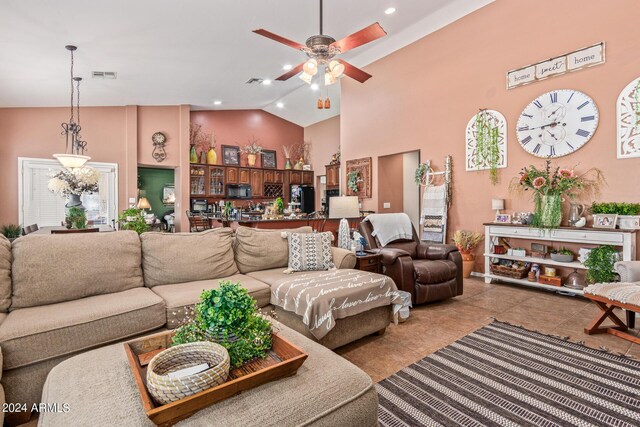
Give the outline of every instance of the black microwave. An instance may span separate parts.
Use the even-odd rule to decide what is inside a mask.
[[[233,199],[252,199],[251,185],[247,184],[226,184],[226,198]]]

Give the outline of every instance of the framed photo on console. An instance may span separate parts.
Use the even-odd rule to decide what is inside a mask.
[[[496,214],[494,222],[497,223],[511,223],[511,215],[509,214],[504,214],[498,213],[500,214]]]
[[[616,214],[594,214],[593,227],[596,228],[602,228],[615,229],[618,215]]]
[[[277,168],[277,162],[276,151],[274,150],[263,150],[262,153],[262,168],[275,169]]]
[[[240,166],[240,148],[237,146],[222,145],[222,155],[223,165],[229,165]]]

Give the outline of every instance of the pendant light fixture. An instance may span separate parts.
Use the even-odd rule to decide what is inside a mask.
[[[87,142],[82,140],[81,134],[80,115],[80,83],[82,78],[74,76],[74,53],[77,49],[77,46],[68,45],[64,47],[71,53],[70,81],[71,85],[70,118],[68,123],[62,123],[61,126],[63,130],[61,134],[66,136],[65,148],[65,152],[61,154],[54,154],[53,157],[57,159],[65,168],[75,168],[82,167],[91,157],[84,155],[86,148]],[[76,101],[75,112],[74,109],[74,99]]]

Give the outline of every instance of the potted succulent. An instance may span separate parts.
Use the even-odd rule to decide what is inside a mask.
[[[13,241],[14,240],[22,235],[22,226],[14,224],[8,224],[3,226],[0,230],[0,234],[4,235],[9,241]]]
[[[249,144],[245,146],[242,150],[242,152],[247,154],[248,164],[250,166],[255,166],[256,162],[257,156],[262,153],[263,149],[260,145],[256,144],[258,140],[254,137],[249,140]]]
[[[469,278],[473,269],[475,262],[475,254],[472,253],[482,240],[484,236],[480,233],[466,230],[457,230],[453,236],[453,242],[460,252],[463,263],[463,278]]]
[[[601,202],[601,203],[594,202],[591,207],[591,212],[594,217],[594,222],[598,222],[598,217],[602,215],[617,215],[616,226],[621,229],[640,229],[640,203]]]
[[[571,262],[574,260],[575,254],[570,250],[564,247],[557,249],[552,249],[550,252],[550,256],[553,261],[560,262]]]

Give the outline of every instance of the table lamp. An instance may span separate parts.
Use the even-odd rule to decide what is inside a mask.
[[[145,197],[141,197],[138,202],[137,207],[138,209],[142,209],[144,214],[145,213],[146,215],[146,212],[144,212],[145,209],[149,209],[152,207],[151,206],[147,198]]]
[[[504,209],[504,199],[492,199],[491,203],[492,205],[492,209],[495,210],[496,210],[496,216],[500,214],[500,210]]]
[[[342,196],[338,197],[331,197],[329,200],[329,219],[341,219],[338,231],[338,247],[349,250],[351,249],[351,242],[348,218],[360,218],[359,201],[357,196]]]

